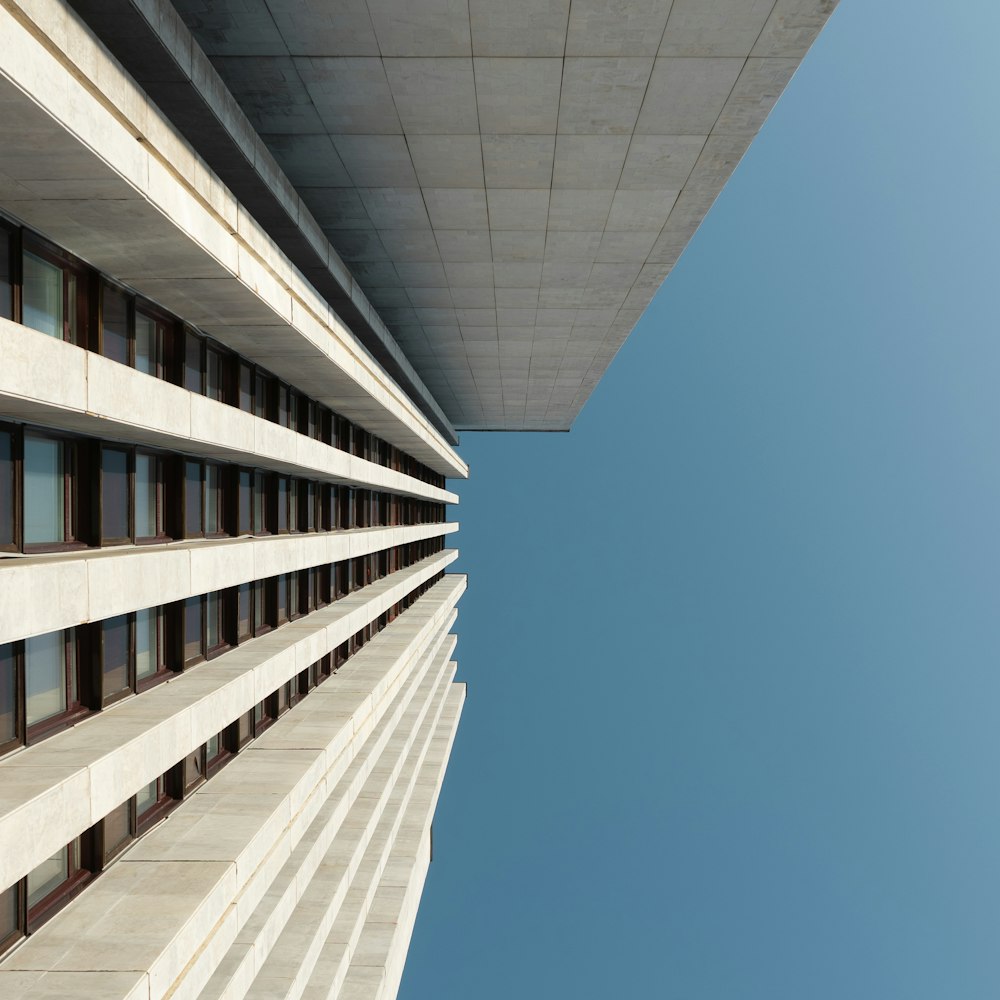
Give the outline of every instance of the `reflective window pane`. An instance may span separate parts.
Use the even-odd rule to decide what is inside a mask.
[[[69,878],[70,870],[69,847],[63,847],[27,875],[28,888],[28,903],[29,909],[45,898]]]
[[[63,442],[27,434],[24,441],[24,540],[26,544],[64,541],[65,537],[64,516],[64,447]]]
[[[238,408],[246,412],[253,412],[253,385],[254,383],[252,366],[245,362],[240,362],[239,366],[238,387]]]
[[[66,644],[63,632],[56,632],[24,640],[26,709],[26,721],[28,726],[66,711],[72,693],[67,691],[66,680]]]
[[[0,944],[5,943],[8,938],[12,938],[18,930],[18,886],[13,886],[0,892]]]
[[[158,459],[154,456],[137,453],[135,463],[135,538],[155,537],[158,533],[157,511]]]
[[[129,298],[123,291],[104,284],[102,292],[102,354],[109,359],[125,364],[129,364],[128,335],[128,314]]]
[[[14,521],[14,482],[13,437],[12,433],[0,429],[0,546],[11,546],[15,544]]]
[[[101,459],[102,540],[118,540],[130,538],[128,508],[129,494],[128,471],[128,452],[119,449],[103,448]]]
[[[0,746],[17,738],[16,713],[16,681],[14,648],[12,643],[0,644]],[[0,940],[3,936],[3,932],[0,928]]]
[[[136,674],[138,679],[142,680],[155,674],[159,668],[158,619],[156,609],[143,609],[135,613]]]
[[[136,369],[150,375],[157,375],[161,341],[160,326],[153,318],[137,311],[135,321],[135,365]]]
[[[103,621],[101,627],[103,643],[102,660],[103,686],[103,696],[105,700],[131,688],[130,652],[130,627],[127,615],[122,615]]]
[[[47,335],[63,339],[63,274],[62,269],[26,251],[23,255],[22,294],[22,321],[24,325]]]
[[[140,790],[136,796],[137,802],[137,816],[141,817],[154,806],[155,806],[159,798],[159,781],[155,780]]]

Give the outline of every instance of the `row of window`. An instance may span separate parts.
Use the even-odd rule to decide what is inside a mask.
[[[293,678],[125,802],[90,829],[59,850],[13,886],[0,891],[0,953],[41,926],[133,843],[279,718],[340,668],[347,659],[398,615],[402,613],[442,577],[443,572],[425,582],[368,626]]]
[[[325,606],[373,582],[443,550],[443,538],[439,537],[390,548],[368,555],[259,580],[165,605],[0,645],[0,754],[38,741],[133,693],[138,693],[195,664]]]
[[[0,551],[39,552],[86,546],[163,542],[167,540],[437,523],[445,521],[444,503],[303,479],[252,468],[209,461],[148,448],[104,442],[32,427],[0,423]]]
[[[191,328],[179,319],[117,285],[59,247],[26,229],[0,221],[0,315],[53,337],[63,339],[119,362],[287,427],[349,453],[444,489],[446,479],[419,461],[289,386],[271,373]]]

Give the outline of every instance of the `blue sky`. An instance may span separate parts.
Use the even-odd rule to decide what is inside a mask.
[[[461,486],[461,567],[471,579],[460,609],[458,661],[471,691],[435,823],[435,851],[401,992],[402,1000],[649,997],[689,1000],[995,999],[1000,992],[1000,663],[1000,445],[1000,338],[997,331],[1000,146],[996,107],[1000,6],[843,2],[683,257],[568,435],[463,435],[473,479]]]

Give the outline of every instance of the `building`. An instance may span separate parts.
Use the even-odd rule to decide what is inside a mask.
[[[13,0],[0,6],[0,990],[5,999],[394,997],[431,852],[431,820],[465,694],[455,677],[453,625],[465,578],[451,573],[448,480],[469,474],[456,450],[459,430],[566,430],[698,225],[831,11],[831,0],[675,0],[671,2],[370,0]]]

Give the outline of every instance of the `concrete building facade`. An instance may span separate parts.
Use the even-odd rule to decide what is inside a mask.
[[[626,0],[620,3],[462,0],[1,0],[0,5],[0,996],[14,1000],[73,997],[214,1000],[395,997],[431,852],[431,823],[466,691],[455,679],[453,627],[466,578],[452,572],[449,480],[469,475],[456,449],[459,429],[565,430],[689,239],[827,17],[830,0]]]

